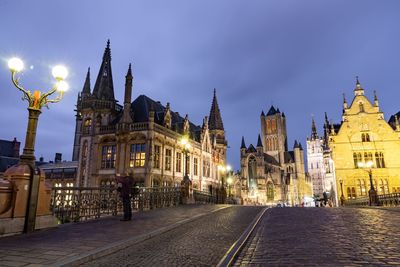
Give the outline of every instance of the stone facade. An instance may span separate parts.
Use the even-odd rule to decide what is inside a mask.
[[[114,97],[114,92],[111,68],[111,51],[108,43],[104,53],[103,59],[93,92],[90,87],[90,73],[88,72],[83,89],[78,98],[77,107],[75,139],[73,153],[73,159],[78,159],[78,171],[76,185],[81,186],[96,186],[114,183],[117,175],[130,174],[137,183],[143,186],[174,186],[180,184],[186,171],[193,184],[193,188],[210,191],[221,185],[221,178],[218,173],[217,166],[221,164],[225,164],[227,143],[215,90],[209,117],[205,117],[202,126],[197,126],[190,121],[188,115],[181,117],[178,113],[173,111],[170,104],[163,105],[144,95],[137,96],[135,100],[131,102],[133,82],[132,70],[130,65],[126,76],[125,91],[123,106],[118,104]],[[181,141],[183,137],[187,138],[191,147],[186,151]]]
[[[300,205],[303,201],[303,197],[312,195],[312,187],[311,180],[306,176],[304,166],[304,154],[302,146],[296,140],[293,151],[289,151],[287,147],[286,119],[285,114],[272,106],[266,116],[263,111],[260,118],[261,122],[261,135],[258,136],[257,146],[255,148],[251,143],[247,148],[243,137],[240,151],[241,163],[242,197],[246,202],[268,204],[281,202],[293,205]]]
[[[336,176],[336,185],[338,189],[338,198],[343,194],[346,200],[355,199],[361,197],[367,197],[370,188],[369,171],[372,173],[372,180],[376,189],[378,194],[385,194],[389,193],[400,192],[400,129],[397,117],[393,122],[392,127],[385,121],[383,112],[381,111],[376,93],[372,103],[365,95],[363,89],[357,78],[353,101],[349,107],[345,98],[344,100],[342,120],[340,128],[332,127],[329,136],[329,146],[332,152],[332,158],[335,164]]]

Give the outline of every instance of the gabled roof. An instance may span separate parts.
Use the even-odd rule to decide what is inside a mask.
[[[276,158],[266,153],[264,153],[264,161],[270,164],[277,165],[275,166],[279,166],[279,162],[275,159]]]
[[[162,126],[164,122],[164,116],[166,109],[161,103],[150,98],[144,95],[140,95],[132,102],[131,107],[131,116],[134,123],[139,122],[149,122],[149,111],[152,110],[154,111],[154,122]],[[176,131],[182,134],[183,130],[184,118],[179,115],[178,113],[171,110],[171,126],[172,130]],[[201,127],[189,122],[189,127],[190,137],[197,141],[201,140],[200,139]]]
[[[250,145],[246,152],[247,152],[250,153],[248,152],[252,153],[257,152],[256,148],[251,144]]]

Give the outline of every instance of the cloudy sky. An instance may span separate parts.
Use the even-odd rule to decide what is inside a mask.
[[[27,104],[21,100],[21,94],[12,86],[6,60],[15,55],[23,58],[28,69],[24,72],[21,81],[27,88],[45,90],[52,86],[51,67],[59,63],[67,65],[70,71],[69,81],[71,88],[63,101],[44,109],[39,121],[35,155],[52,161],[55,152],[63,152],[63,159],[71,160],[75,122],[74,107],[78,93],[82,88],[87,68],[92,68],[92,86],[94,85],[107,39],[111,38],[113,78],[116,98],[122,102],[125,76],[129,62],[133,63],[134,79],[133,97],[144,94],[163,103],[170,102],[172,109],[183,114],[188,113],[193,123],[200,124],[210,110],[213,88],[217,88],[217,95],[229,144],[228,159],[235,169],[239,169],[239,150],[241,137],[245,136],[246,144],[256,144],[260,126],[260,110],[267,111],[272,103],[286,113],[289,147],[293,146],[294,139],[300,140],[304,146],[311,127],[311,115],[315,116],[320,132],[325,110],[334,122],[340,122],[342,106],[342,94],[346,93],[348,100],[352,99],[356,75],[360,76],[360,80],[370,98],[377,89],[380,104],[388,120],[390,115],[399,111],[400,83],[400,1],[343,0],[335,1],[309,0],[202,0],[106,1],[102,0],[70,1],[48,0],[37,1],[0,0],[0,100],[0,139],[13,139],[24,140],[27,120]]]

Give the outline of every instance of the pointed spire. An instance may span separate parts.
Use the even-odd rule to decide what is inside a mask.
[[[359,83],[359,78],[360,77],[356,76],[356,86],[354,90],[354,92],[356,96],[359,95],[364,95],[364,90],[361,86],[360,81]]]
[[[242,136],[241,147],[239,148],[244,149],[246,149],[245,140],[244,141],[244,136]]]
[[[302,145],[299,141],[299,149],[302,150],[303,150]]]
[[[376,90],[374,90],[374,104],[377,108],[379,105],[379,103],[378,98],[376,92]]]
[[[281,113],[278,107],[276,111],[277,113]]]
[[[296,141],[298,140],[295,140],[294,145],[293,149],[294,148],[298,148],[299,146],[298,142]]]
[[[125,84],[125,90],[124,101],[124,105],[128,103],[130,107],[132,95],[132,82],[133,78],[132,74],[131,65],[130,63],[129,65],[126,77]]]
[[[223,124],[220,111],[217,100],[216,94],[216,90],[214,87],[214,92],[213,99],[210,111],[209,122],[209,129],[212,130],[224,130]]]
[[[93,92],[93,95],[99,99],[110,100],[115,101],[112,75],[111,66],[111,57],[110,42],[108,39],[107,43],[107,47],[105,49],[102,62],[96,81]]]
[[[261,116],[261,117],[265,117],[265,114],[263,110],[262,109]]]
[[[314,117],[312,117],[312,128],[311,135],[311,139],[314,140],[318,139],[318,135],[315,123]]]
[[[87,73],[84,85],[82,91],[82,95],[90,95],[91,91],[90,86],[90,68],[89,66]]]
[[[257,147],[263,147],[260,135],[259,133],[258,136]]]
[[[272,104],[267,114],[267,116],[274,115],[277,113],[277,112],[273,105]]]
[[[348,104],[346,98],[345,93],[343,93],[343,108],[346,109],[348,108]]]

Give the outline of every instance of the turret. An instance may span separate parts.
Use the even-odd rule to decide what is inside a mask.
[[[261,154],[263,153],[263,146],[260,135],[258,135],[257,148],[256,148],[258,153]]]
[[[243,154],[244,154],[246,150],[246,148],[244,136],[242,136],[241,145],[240,150],[242,155]]]
[[[315,140],[318,139],[318,134],[316,128],[314,117],[312,119],[311,136],[311,140]]]
[[[375,107],[379,107],[379,103],[378,98],[376,92],[376,90],[374,90],[374,105]]]
[[[362,88],[360,83],[359,80],[358,76],[356,76],[356,86],[354,90],[354,92],[355,96],[362,95],[364,95],[364,89]]]
[[[129,65],[126,77],[125,84],[124,104],[124,107],[122,121],[124,123],[132,123],[132,119],[130,114],[131,112],[131,104],[133,76],[132,75],[131,64],[129,64]]]
[[[343,114],[348,107],[348,104],[344,93],[343,94]]]

